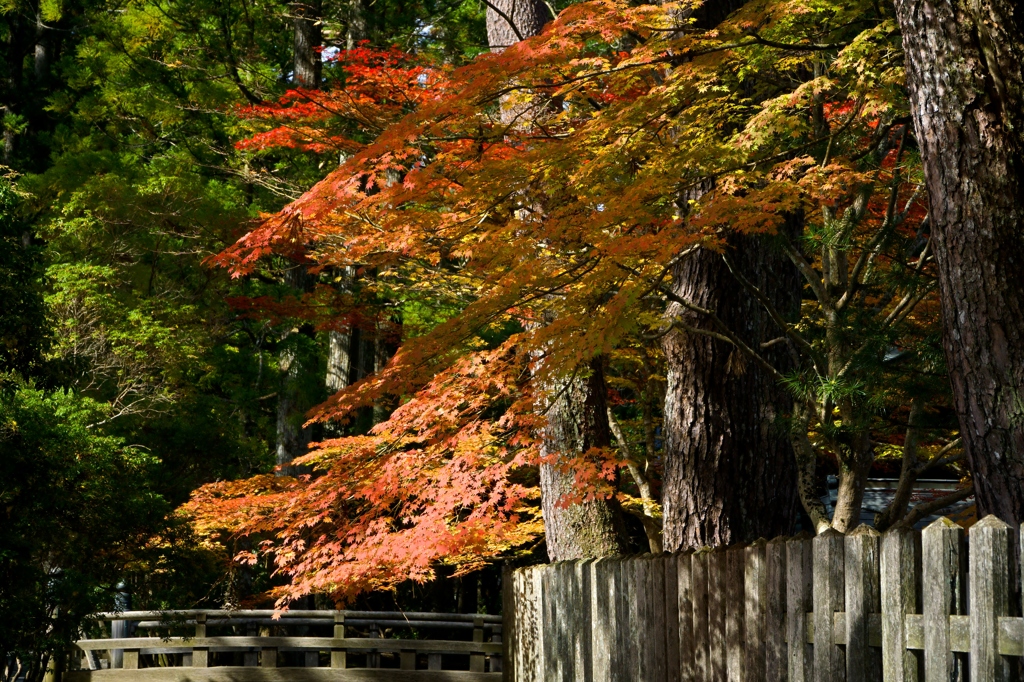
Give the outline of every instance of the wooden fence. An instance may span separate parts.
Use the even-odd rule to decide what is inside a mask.
[[[947,519],[939,519],[923,531],[895,530],[882,535],[865,525],[846,535],[830,530],[816,537],[780,538],[717,551],[565,562],[516,570],[505,579],[505,672],[513,682],[583,681],[588,682],[771,682],[952,681],[991,682],[1010,679],[1024,652],[1024,621],[1021,617],[1019,531],[989,516],[970,528],[970,553],[963,529]]]
[[[495,682],[501,679],[501,617],[492,615],[289,610],[274,618],[274,611],[241,611],[191,610],[162,612],[130,612],[98,614],[93,627],[106,633],[124,632],[129,636],[91,638],[78,641],[71,663],[78,668],[63,674],[64,682],[116,681],[233,682],[378,681],[407,682]],[[428,631],[434,639],[419,638]]]

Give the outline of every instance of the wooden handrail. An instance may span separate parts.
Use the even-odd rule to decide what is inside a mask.
[[[235,611],[194,609],[190,610],[106,612],[93,614],[91,618],[98,621],[143,620],[195,617],[201,615],[211,618],[238,619],[245,618],[270,618],[283,620],[292,618],[319,619],[333,622],[336,613],[343,615],[347,619],[363,619],[376,622],[383,621],[404,621],[408,620],[431,621],[474,622],[478,619],[482,619],[484,623],[502,623],[501,615],[481,614],[456,614],[413,612],[387,612],[334,610],[299,610],[277,611],[271,609],[263,610],[239,610]]]

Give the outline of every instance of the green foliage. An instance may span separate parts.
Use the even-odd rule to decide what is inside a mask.
[[[1,655],[6,660],[16,657],[26,669],[28,680],[38,680],[49,656],[62,651],[77,637],[84,616],[98,609],[112,607],[114,587],[133,563],[138,561],[153,535],[163,527],[168,505],[146,485],[156,461],[146,453],[114,437],[102,435],[93,425],[107,417],[107,407],[64,390],[45,392],[9,374],[0,376],[0,614]]]
[[[42,250],[38,244],[33,242],[30,227],[19,212],[22,201],[9,177],[0,177],[0,301],[4,301],[0,309],[0,372],[15,371],[27,376],[37,365],[46,339],[44,320]]]

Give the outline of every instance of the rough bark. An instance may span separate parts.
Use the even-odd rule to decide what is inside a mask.
[[[930,221],[939,276],[944,329],[944,343],[967,461],[973,473],[979,514],[992,513],[1013,524],[1024,521],[1024,239],[1024,71],[1024,7],[1011,0],[896,0],[897,13],[902,30],[912,111],[930,198]]]
[[[292,4],[294,31],[294,46],[293,50],[294,68],[294,81],[296,85],[307,88],[319,88],[322,65],[321,55],[314,49],[322,44],[321,9],[319,0],[303,0]]]
[[[665,436],[663,497],[664,545],[667,551],[722,545],[787,534],[791,529],[797,504],[795,460],[782,417],[792,400],[772,376],[730,343],[677,327],[662,339],[667,362],[667,386],[664,421]],[[731,331],[754,349],[782,335],[759,302],[738,284],[719,254],[702,249],[684,258],[674,270],[673,293],[704,309],[713,310]],[[731,240],[730,257],[746,278],[770,298],[778,311],[793,321],[799,315],[800,275],[780,250],[772,248],[770,237],[737,236]],[[714,329],[709,320],[673,302],[666,315],[693,329]],[[791,362],[785,342],[763,349],[762,355],[783,373]]]
[[[488,43],[492,51],[498,52],[523,39],[539,34],[543,26],[553,18],[547,5],[541,0],[487,0],[486,23]]]
[[[607,416],[606,389],[601,360],[591,363],[589,376],[575,376],[548,392],[556,398],[547,411],[547,424],[543,431],[541,455],[559,462],[540,465],[540,477],[546,542],[549,558],[554,561],[615,555],[626,552],[627,540],[621,509],[613,500],[596,500],[565,505],[566,496],[578,493],[574,472],[564,463],[594,447],[608,447],[612,440]]]
[[[303,372],[309,369],[303,365],[305,358],[297,351],[298,345],[295,338],[290,338],[299,333],[295,330],[288,330],[283,336],[278,358],[280,376],[276,420],[276,454],[275,459],[279,475],[292,475],[298,472],[296,468],[288,466],[292,460],[306,453],[311,435],[310,429],[303,426],[305,412],[312,406],[311,401],[305,396],[302,385]],[[304,266],[293,266],[285,273],[285,282],[297,292],[301,292],[306,285],[306,274]]]
[[[559,461],[539,467],[546,541],[549,558],[553,561],[620,554],[626,550],[627,542],[621,509],[614,501],[598,500],[567,505],[561,503],[576,490],[575,475],[565,463],[592,447],[607,447],[612,440],[606,412],[605,389],[602,365],[599,360],[592,365],[588,376],[574,377],[546,391],[547,396],[554,399],[547,412],[547,425],[543,432],[542,455]],[[546,22],[552,18],[547,5],[541,0],[487,0],[486,22],[489,47],[497,53],[520,40],[538,34]],[[506,109],[501,113],[506,123],[514,120],[519,112]]]

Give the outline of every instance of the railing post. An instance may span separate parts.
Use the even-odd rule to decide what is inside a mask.
[[[845,611],[844,570],[844,535],[830,527],[813,540],[813,555],[814,653],[815,681],[820,682],[843,682],[845,675],[845,663],[842,649],[834,643],[834,613]]]
[[[485,658],[483,653],[473,653],[470,657],[470,672],[484,672],[484,662]],[[483,619],[479,617],[474,619],[473,640],[474,643],[483,643],[483,637],[484,633],[483,626]]]
[[[257,667],[259,654],[255,647],[248,650],[243,653],[243,665],[246,667]],[[259,635],[259,629],[255,623],[250,623],[245,626],[246,636],[255,637]]]
[[[970,679],[974,682],[1001,682],[1010,676],[1010,665],[999,653],[999,617],[1009,615],[1009,569],[1010,527],[994,515],[989,515],[974,525],[970,532],[969,562],[970,624],[971,649],[970,654]]]
[[[346,649],[340,646],[336,641],[331,651],[331,668],[340,669],[345,669],[347,666],[347,654]],[[344,640],[346,636],[345,629],[345,613],[340,611],[335,611],[334,616],[334,631],[333,636],[335,640]]]
[[[917,606],[916,585],[917,548],[914,532],[908,529],[898,528],[887,532],[882,538],[881,577],[883,679],[887,682],[917,682],[918,672],[916,656],[906,649],[906,615],[916,613]]]
[[[812,537],[804,531],[786,543],[787,627],[788,653],[788,682],[812,682],[813,678],[813,649],[807,642],[807,614],[813,610],[813,566]]]
[[[949,615],[963,613],[964,599],[963,570],[963,528],[943,516],[922,531],[922,592],[924,631],[924,660],[925,680],[943,680],[960,679],[962,675],[956,675],[957,659],[951,648]]]
[[[209,651],[207,647],[193,647],[191,657],[191,667],[201,668],[205,668],[209,667]],[[195,638],[199,640],[207,638],[207,618],[206,614],[197,614],[196,618],[195,633]]]

